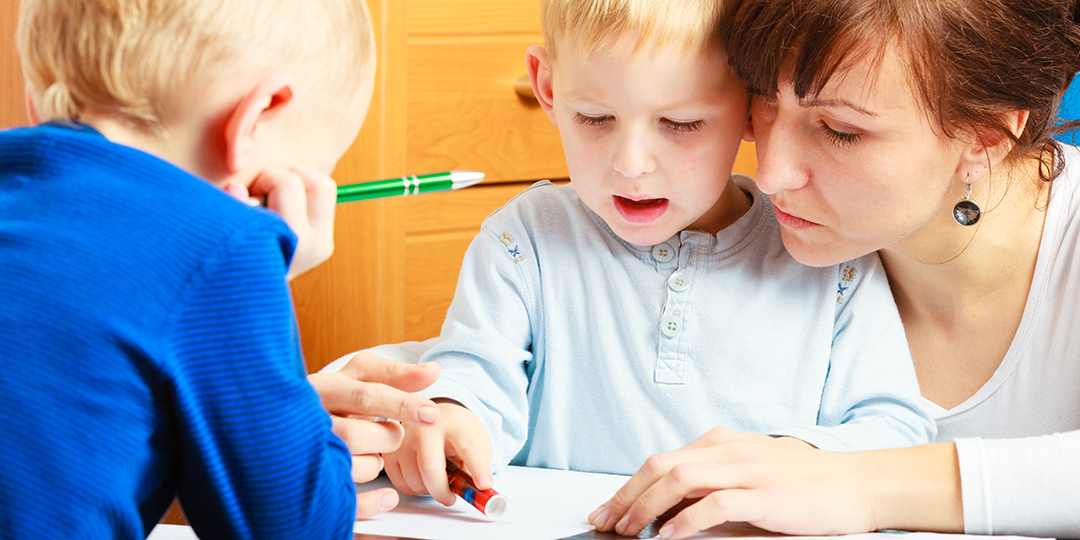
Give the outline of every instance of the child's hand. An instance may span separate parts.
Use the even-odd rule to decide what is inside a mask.
[[[297,236],[298,242],[287,277],[291,279],[322,263],[332,254],[334,247],[333,232],[337,187],[335,182],[316,168],[305,166],[298,166],[291,169],[274,168],[264,171],[246,188],[236,183],[230,183],[223,186],[226,191],[244,202],[250,197],[266,200],[266,207],[279,213]]]
[[[456,498],[449,488],[446,466],[447,458],[463,467],[473,478],[475,486],[480,490],[491,488],[493,483],[490,462],[493,453],[490,439],[481,423],[473,413],[455,402],[446,400],[439,403],[440,419],[437,425],[430,427],[406,425],[404,439],[398,451],[384,455],[386,473],[396,488],[406,495],[417,495],[429,492],[434,499],[447,506],[454,504]]]

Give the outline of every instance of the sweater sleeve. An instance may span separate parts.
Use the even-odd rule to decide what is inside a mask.
[[[867,450],[911,446],[932,442],[936,433],[935,423],[924,407],[904,331],[878,256],[872,254],[838,267],[836,318],[828,373],[822,395],[817,425],[783,430],[775,434],[795,436],[825,450]]]
[[[532,331],[529,312],[531,294],[521,266],[535,264],[535,256],[525,234],[517,230],[493,232],[486,223],[465,254],[454,298],[442,328],[441,339],[422,360],[438,362],[443,370],[440,379],[421,394],[427,397],[446,397],[458,401],[478,417],[491,439],[493,447],[492,468],[497,471],[509,464],[524,445],[528,435],[530,414],[528,402],[529,373],[533,370]]]
[[[1080,430],[1028,438],[990,440],[976,439],[960,439],[955,442],[959,458],[965,528],[967,534],[999,535],[1003,534],[1071,538],[1080,538]]]
[[[285,264],[293,246],[282,230],[263,229],[235,235],[195,280],[175,314],[170,361],[180,443],[179,497],[188,520],[201,539],[351,539],[355,510],[355,492],[350,473],[351,461],[345,444],[331,431],[331,421],[306,379],[290,295],[285,278]]]

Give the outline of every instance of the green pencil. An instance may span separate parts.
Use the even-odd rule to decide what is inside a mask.
[[[403,176],[399,178],[374,181],[341,186],[337,187],[337,202],[341,203],[395,196],[405,196],[418,194],[460,189],[474,185],[484,179],[485,174],[481,172],[467,171],[450,171],[421,175]]]

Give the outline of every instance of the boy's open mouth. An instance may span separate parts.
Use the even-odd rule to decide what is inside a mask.
[[[669,203],[668,199],[664,198],[641,199],[635,200],[616,195],[613,197],[615,207],[622,217],[628,221],[635,223],[648,223],[662,216],[667,209]]]

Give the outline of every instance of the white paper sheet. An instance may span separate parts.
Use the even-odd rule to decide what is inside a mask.
[[[592,530],[587,521],[588,514],[612,496],[626,481],[627,477],[516,467],[509,467],[496,475],[494,489],[508,498],[508,509],[498,520],[491,520],[460,498],[454,506],[446,507],[427,496],[413,497],[403,496],[397,508],[390,512],[356,523],[354,531],[360,533],[434,540],[548,540],[568,537]],[[374,482],[358,486],[358,492],[391,485],[384,477]]]
[[[605,502],[624,484],[628,477],[517,467],[509,467],[496,475],[495,489],[508,498],[508,509],[498,520],[492,520],[459,498],[455,505],[447,508],[427,496],[415,497],[402,496],[398,507],[392,511],[354,524],[355,533],[421,540],[496,540],[618,539],[617,535],[596,533],[587,522],[588,514]],[[1016,540],[1023,537],[982,537],[971,535],[944,535],[928,533],[871,533],[841,537],[797,537],[800,540]],[[694,540],[725,538],[773,538],[781,536],[741,524],[732,524],[711,529],[693,536]],[[158,525],[149,536],[149,540],[198,540],[190,527]],[[358,492],[391,486],[385,477],[357,487]],[[639,538],[654,538],[659,524],[655,524]]]

